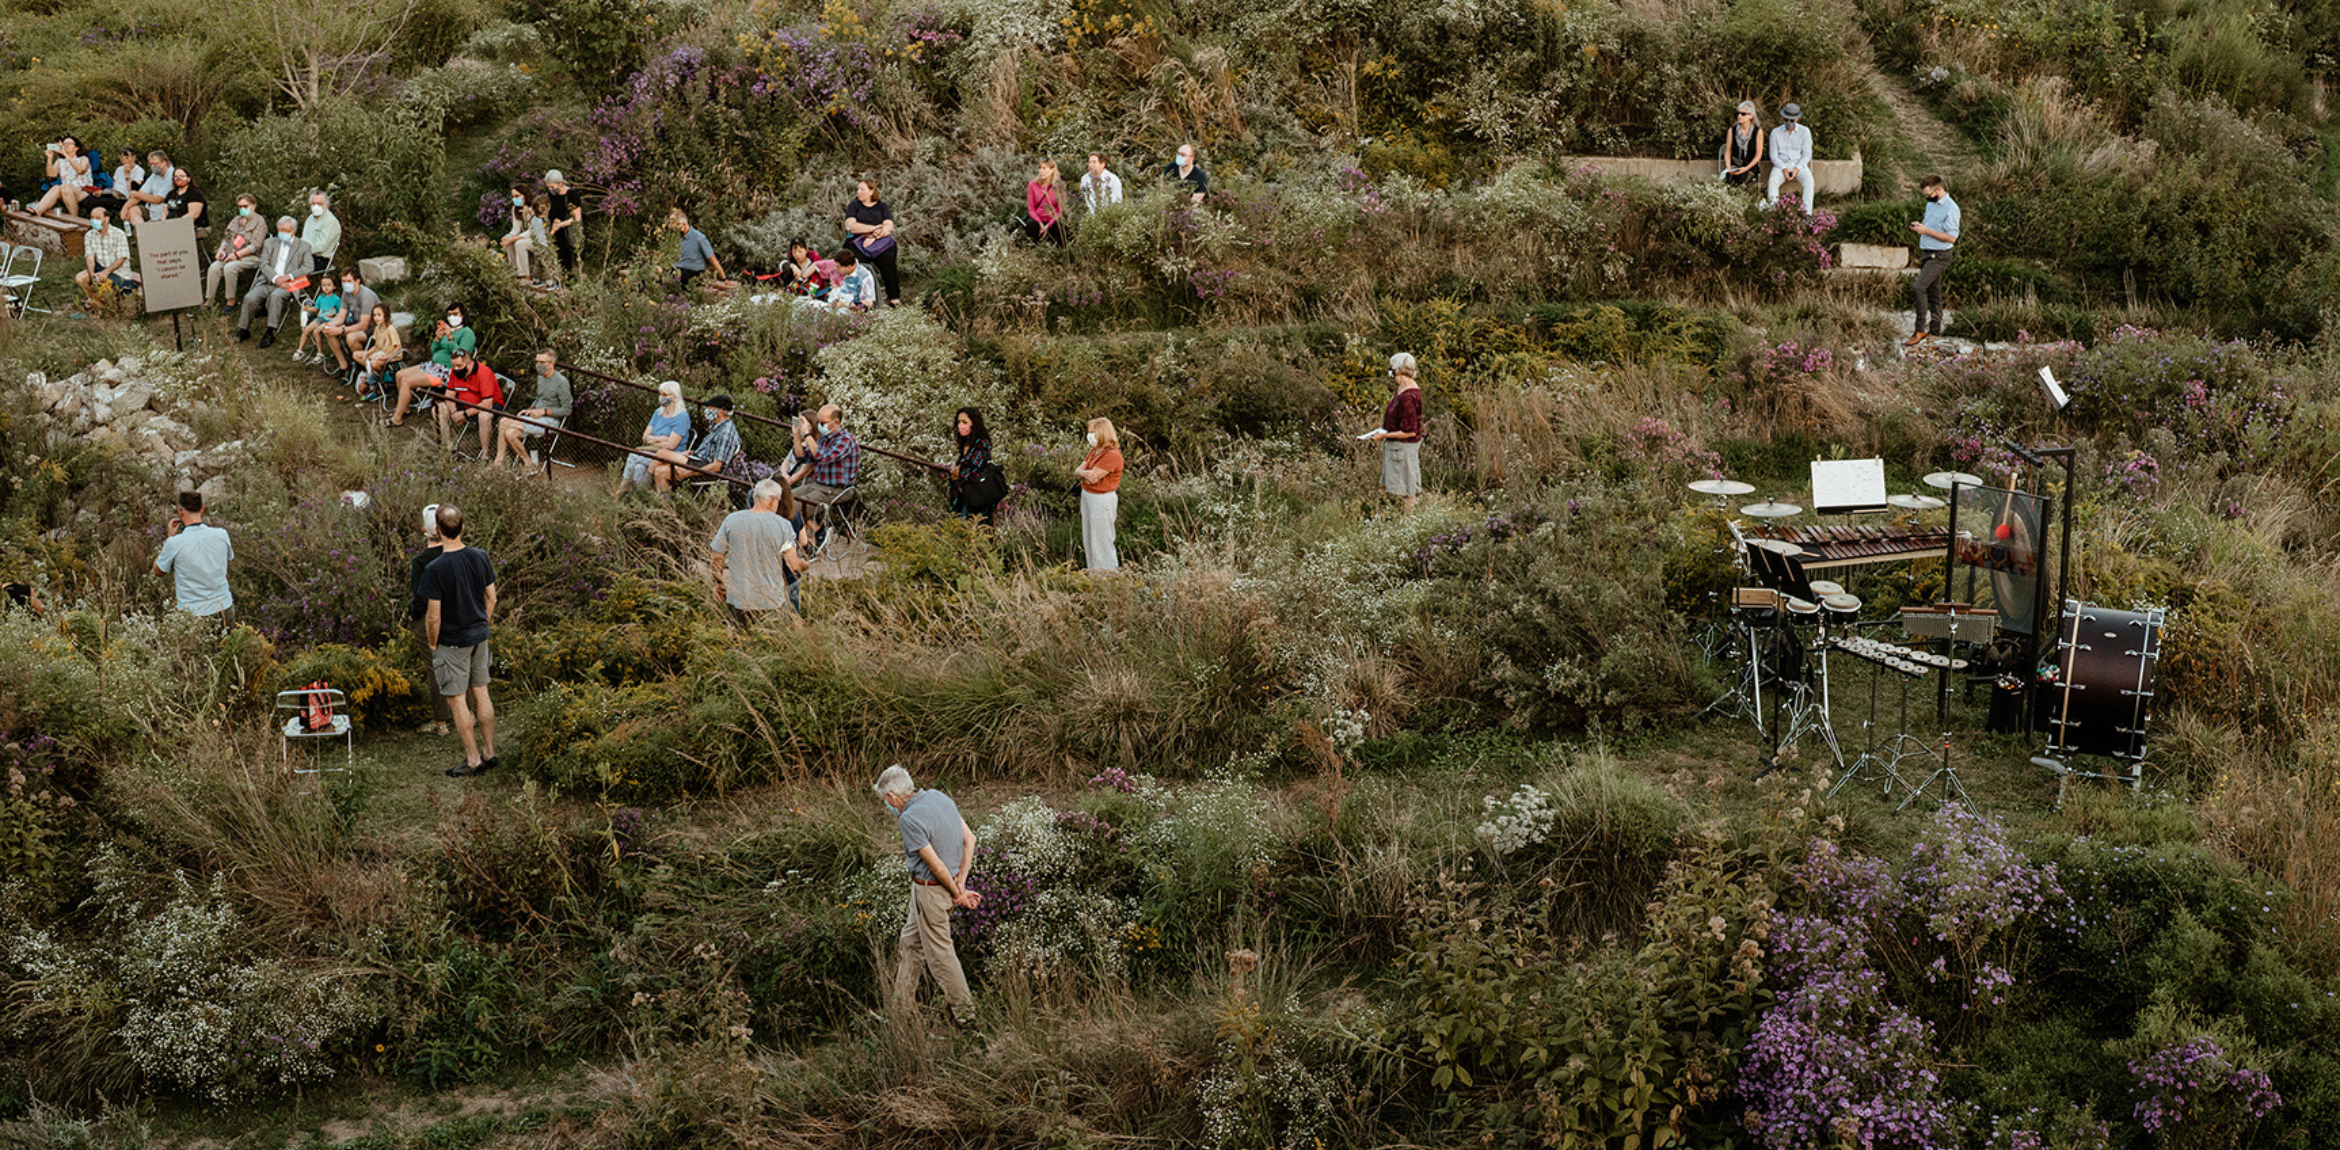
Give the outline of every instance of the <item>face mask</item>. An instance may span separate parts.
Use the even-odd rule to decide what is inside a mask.
[[[280,240],[289,241],[293,239],[294,232],[286,231],[279,231]]]
[[[312,204],[310,210],[312,217],[322,217],[326,212],[325,206]]]
[[[253,213],[254,209],[247,206],[239,206],[238,211],[240,216],[250,217]]]
[[[451,314],[447,316],[446,323],[452,328],[460,328],[463,324],[463,317],[458,314]]]
[[[1094,432],[1087,434],[1086,438],[1088,446],[1093,447],[1097,446],[1098,442],[1098,438]]]
[[[516,195],[511,201],[515,207],[519,207],[524,206],[524,198]]]

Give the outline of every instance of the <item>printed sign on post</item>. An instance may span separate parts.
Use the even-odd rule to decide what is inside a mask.
[[[136,224],[134,232],[146,310],[150,313],[198,306],[202,301],[202,287],[194,222],[189,216],[158,221],[143,221]]]

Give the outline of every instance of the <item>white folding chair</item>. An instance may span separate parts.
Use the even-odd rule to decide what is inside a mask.
[[[31,289],[39,284],[43,250],[30,244],[7,247],[4,261],[0,261],[0,297],[4,297],[6,310],[10,315],[20,317],[29,311],[50,314],[48,309],[30,307],[29,300]],[[30,257],[31,269],[29,273],[18,272],[18,265],[26,256]]]
[[[340,689],[329,687],[311,689],[305,687],[279,692],[276,697],[276,710],[287,715],[281,729],[282,758],[285,764],[294,774],[314,774],[329,770],[348,770],[354,763],[354,732],[344,693]],[[313,767],[306,769],[290,768],[290,747],[294,739],[328,739],[342,737],[345,743],[345,766],[341,768]],[[332,720],[324,727],[313,730],[307,725],[306,714],[314,696],[321,694],[333,710]]]

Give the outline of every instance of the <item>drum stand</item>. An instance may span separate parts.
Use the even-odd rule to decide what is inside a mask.
[[[1910,676],[1901,675],[1899,708],[1900,718],[1896,733],[1880,747],[1876,739],[1877,725],[1878,682],[1885,672],[1883,668],[1871,667],[1868,715],[1863,724],[1865,749],[1826,794],[1831,799],[1848,785],[1860,779],[1883,782],[1885,797],[1890,798],[1896,784],[1906,790],[1913,790],[1897,769],[1900,762],[1907,758],[1930,753],[1921,741],[1907,733],[1907,712]],[[1916,744],[1918,750],[1908,750],[1909,744]]]
[[[1813,659],[1806,657],[1801,674],[1785,680],[1779,688],[1775,710],[1783,709],[1787,712],[1784,720],[1775,716],[1780,734],[1755,777],[1759,779],[1779,767],[1781,756],[1807,735],[1817,734],[1831,753],[1839,774],[1846,768],[1843,752],[1831,720],[1828,687],[1828,645],[1824,639],[1808,654],[1817,654],[1818,688],[1814,689]],[[1788,631],[1789,642],[1804,642]]]
[[[1895,810],[1904,809],[1919,797],[1938,779],[1942,781],[1939,802],[1945,805],[1954,801],[1971,807],[1972,801],[1951,763],[1949,735],[1946,731],[1942,737],[1938,760],[1940,765],[1923,781],[1919,783]],[[1930,760],[1936,758],[1931,750],[1923,752]]]
[[[1765,729],[1763,716],[1761,646],[1754,624],[1745,618],[1733,619],[1723,649],[1718,653],[1710,653],[1709,658],[1729,658],[1738,664],[1731,687],[1708,706],[1702,714],[1719,714],[1729,719],[1745,718],[1751,721],[1760,736]]]

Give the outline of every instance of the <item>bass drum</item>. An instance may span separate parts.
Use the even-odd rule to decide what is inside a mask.
[[[2163,626],[2163,611],[2130,612],[2067,601],[2060,629],[2057,680],[2048,685],[2047,723],[2051,753],[2092,754],[2135,762],[2144,759],[2154,674]]]

